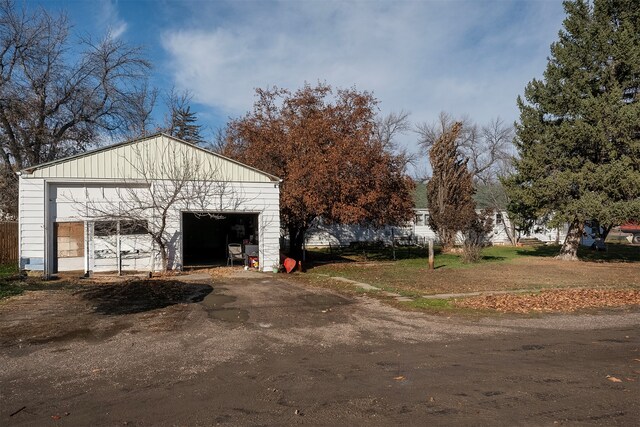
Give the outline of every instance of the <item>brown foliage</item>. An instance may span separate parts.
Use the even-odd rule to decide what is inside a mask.
[[[462,158],[457,142],[459,134],[462,129],[462,123],[457,122],[443,132],[430,149],[429,156],[433,173],[431,180],[427,184],[427,195],[429,206],[429,226],[438,233],[444,251],[450,250],[455,242],[456,233],[468,229],[477,217],[475,210],[475,203],[472,197],[474,193],[473,180],[473,174],[467,170],[467,159]]]
[[[223,153],[248,164],[283,178],[280,195],[281,221],[290,233],[292,254],[299,254],[305,233],[315,218],[322,217],[325,221],[347,223],[368,223],[378,226],[397,223],[409,219],[412,214],[412,182],[404,173],[404,160],[384,149],[382,142],[376,138],[375,109],[377,103],[371,94],[350,89],[333,91],[329,85],[319,84],[314,87],[307,85],[293,93],[287,90],[275,88],[266,90],[258,89],[253,111],[242,118],[229,122]]]
[[[460,307],[495,310],[501,312],[523,313],[534,312],[569,312],[586,309],[623,306],[640,305],[640,290],[606,290],[584,289],[574,289],[570,290],[545,290],[538,294],[520,295],[509,294],[472,297],[456,301],[455,305]]]

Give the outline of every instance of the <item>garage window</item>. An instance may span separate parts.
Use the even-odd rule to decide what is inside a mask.
[[[148,225],[147,221],[120,221],[120,235],[142,235],[146,234]],[[118,234],[118,221],[96,221],[94,225],[94,235],[98,237],[112,236]]]

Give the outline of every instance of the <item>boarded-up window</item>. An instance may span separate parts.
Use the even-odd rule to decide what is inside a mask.
[[[84,257],[84,224],[81,222],[62,222],[60,223],[55,223],[56,244],[57,258]]]

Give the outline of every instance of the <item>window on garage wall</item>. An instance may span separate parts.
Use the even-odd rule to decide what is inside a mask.
[[[94,236],[101,237],[115,235],[117,234],[117,221],[96,221],[94,225]]]
[[[57,257],[59,258],[84,257],[84,222],[55,222],[56,246]]]
[[[121,221],[120,226],[120,235],[142,235],[147,234],[148,222],[146,221]]]
[[[147,234],[147,229],[148,225],[147,221],[120,221],[120,226],[119,235],[142,235]],[[94,225],[94,235],[98,237],[112,236],[118,234],[118,221],[96,221]]]

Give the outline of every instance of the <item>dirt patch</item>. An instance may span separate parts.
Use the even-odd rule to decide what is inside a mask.
[[[200,303],[180,303],[138,313],[107,315],[96,312],[93,305],[74,290],[27,292],[0,305],[0,338],[16,331],[13,337],[26,347],[0,345],[0,425],[50,425],[54,420],[65,425],[299,425],[516,425],[597,424],[635,425],[640,414],[637,399],[640,385],[638,352],[640,312],[628,311],[597,315],[500,316],[469,321],[456,317],[436,318],[413,312],[402,312],[371,298],[347,298],[330,292],[275,280],[239,280],[213,281],[213,289]],[[250,316],[243,324],[210,317],[210,311],[246,310]],[[31,337],[44,331],[66,335],[30,343]]]
[[[506,294],[471,297],[455,301],[454,305],[458,307],[488,310],[493,310],[506,313],[553,312],[570,312],[587,309],[633,306],[640,306],[640,290],[608,290],[586,289],[572,289],[570,290],[547,290],[534,294]]]

